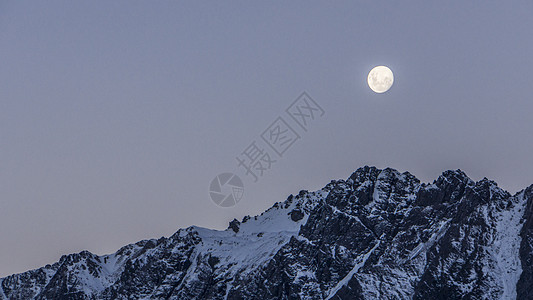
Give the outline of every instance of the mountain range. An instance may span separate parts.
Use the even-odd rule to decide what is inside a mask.
[[[301,191],[274,205],[260,215],[231,221],[227,229],[220,231],[193,226],[179,230],[168,238],[145,240],[125,246],[112,254],[99,256],[86,251],[62,256],[58,262],[31,271],[0,278],[0,299],[533,299],[533,185],[513,195],[502,189],[495,182],[485,178],[476,182],[460,170],[446,171],[431,183],[423,183],[410,173],[365,166],[357,170],[345,180],[333,180],[319,191]]]

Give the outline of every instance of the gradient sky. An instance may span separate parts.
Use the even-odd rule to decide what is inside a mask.
[[[408,171],[427,183],[446,170],[460,168],[475,180],[488,177],[513,193],[533,183],[533,140],[532,135],[533,1],[482,1],[308,2],[254,2],[86,1],[0,1],[0,277],[57,261],[61,255],[86,249],[97,254],[112,253],[123,245],[143,239],[169,236],[179,228],[194,225],[223,229],[231,219],[257,214],[302,189],[317,190],[333,179],[345,179],[357,168],[366,164]],[[321,105],[325,112],[256,184],[237,168],[235,158],[305,90]],[[208,187],[213,176],[225,171],[236,172],[245,182],[245,198],[234,208],[221,209],[209,200]],[[385,94],[374,94],[365,83],[368,71],[376,65],[388,65],[395,74],[394,86]]]

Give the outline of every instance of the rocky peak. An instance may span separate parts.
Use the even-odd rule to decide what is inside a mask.
[[[375,182],[377,177],[381,172],[382,171],[373,166],[365,166],[360,168],[359,168],[350,176],[348,180],[352,182],[353,185],[358,186],[366,182]]]
[[[533,185],[514,196],[498,187],[496,183],[487,179],[474,182],[460,170],[446,171],[431,184],[422,183],[410,173],[365,166],[357,170],[346,180],[334,180],[318,191],[302,191],[282,202],[278,202],[259,216],[245,216],[242,221],[233,220],[227,230],[219,231],[194,226],[179,230],[169,238],[150,239],[123,247],[116,253],[100,256],[84,251],[62,257],[57,263],[38,269],[0,279],[0,299],[251,299],[532,299],[533,269]]]

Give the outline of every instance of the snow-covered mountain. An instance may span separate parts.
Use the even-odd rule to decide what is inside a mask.
[[[178,230],[172,237],[148,240],[125,246],[114,254],[99,256],[86,251],[64,256],[56,263],[34,270],[0,279],[0,299],[324,299],[533,299],[533,185],[513,196],[488,179],[474,182],[461,171],[447,171],[431,184],[422,183],[412,175],[391,169],[380,170],[372,166],[357,169],[347,180],[332,181],[321,190],[313,192],[303,191],[275,205],[260,215],[232,221],[226,231],[218,231],[194,226]]]

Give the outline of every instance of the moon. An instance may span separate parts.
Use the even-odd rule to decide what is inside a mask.
[[[394,78],[392,71],[388,67],[384,66],[376,66],[369,72],[367,80],[369,86],[374,92],[379,93],[383,93],[389,90],[393,84]]]

